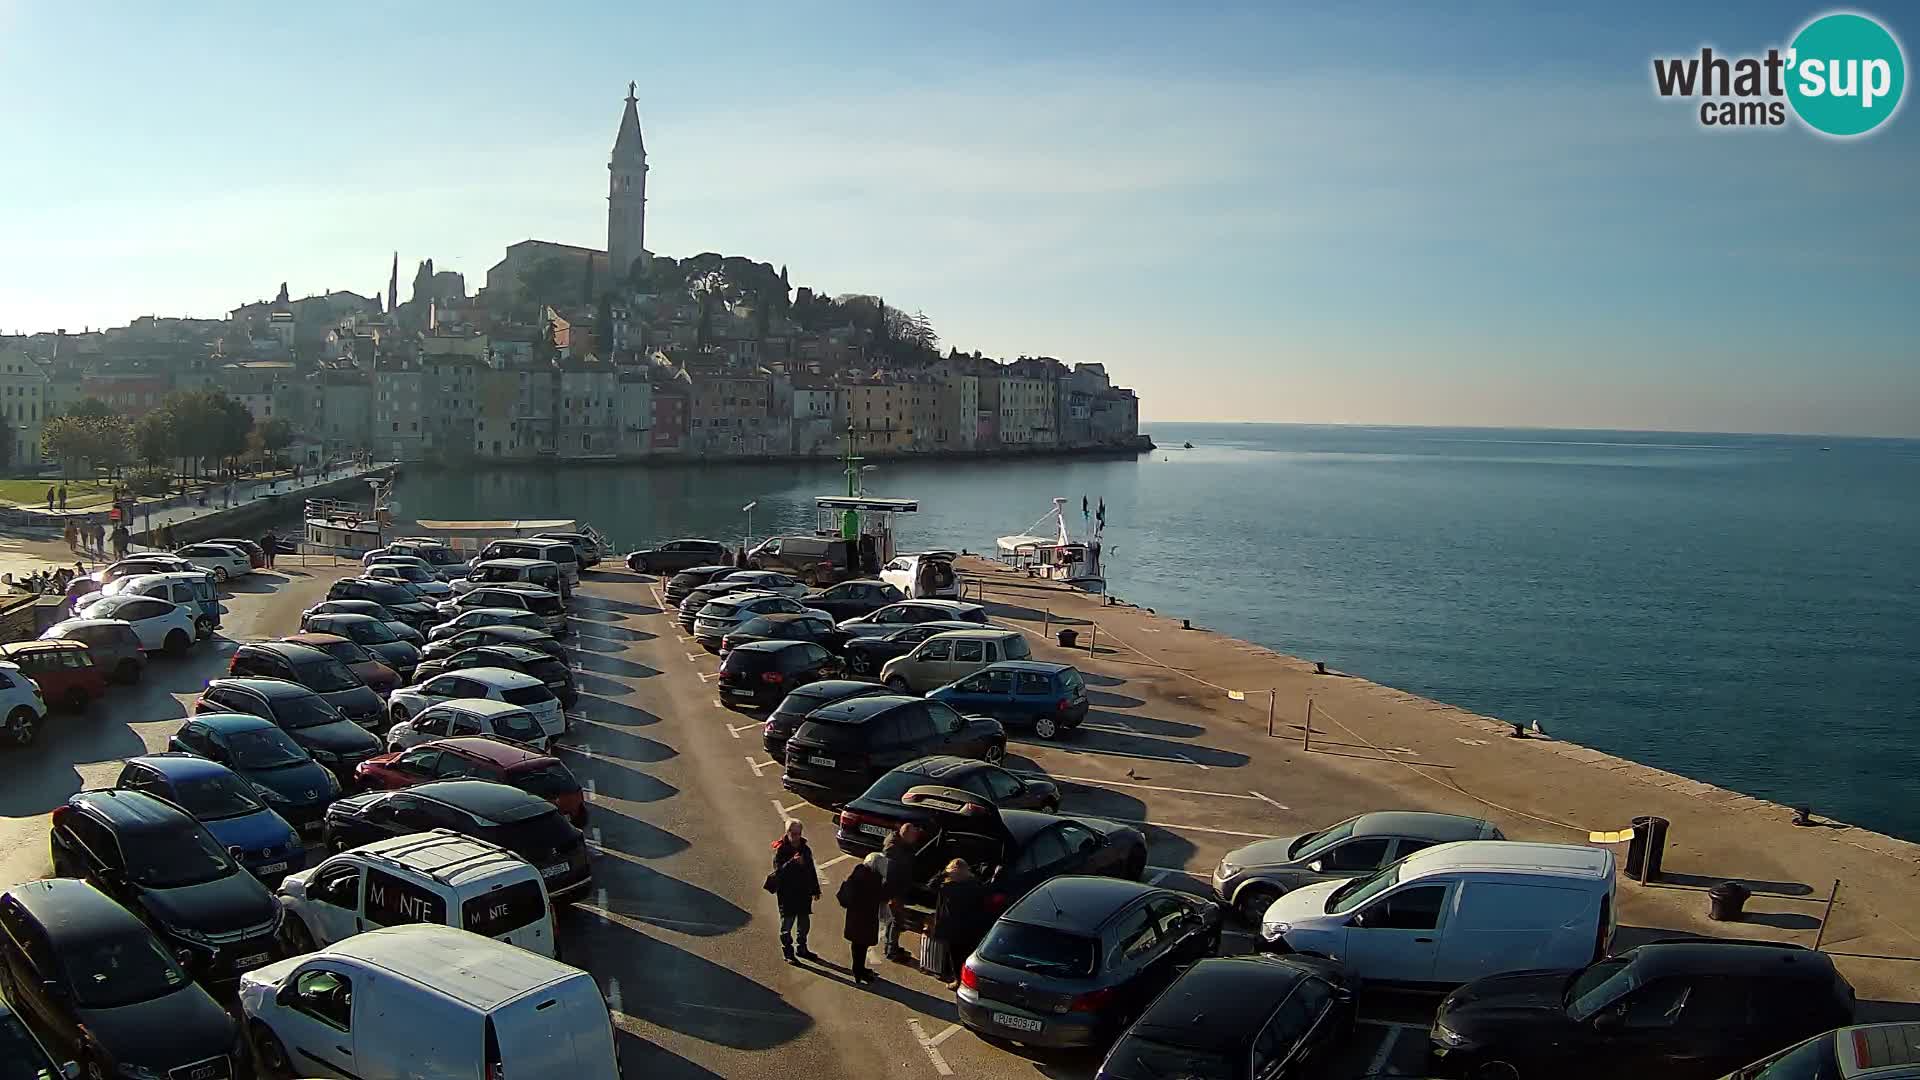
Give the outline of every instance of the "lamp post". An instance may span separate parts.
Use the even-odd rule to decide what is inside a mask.
[[[743,545],[743,551],[751,542],[751,514],[753,510],[757,505],[757,500],[751,501],[740,509],[746,514],[746,535]]]

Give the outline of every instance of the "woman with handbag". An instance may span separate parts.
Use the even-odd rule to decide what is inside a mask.
[[[838,889],[837,900],[845,911],[844,936],[851,946],[851,970],[856,984],[864,984],[878,977],[866,966],[867,949],[879,941],[879,909],[884,899],[885,887],[882,867],[886,861],[880,853],[872,853],[854,867]]]
[[[958,970],[981,936],[975,929],[985,911],[985,890],[964,860],[954,859],[946,866],[939,888],[931,926],[926,933],[923,946],[922,967],[954,989],[958,987]]]

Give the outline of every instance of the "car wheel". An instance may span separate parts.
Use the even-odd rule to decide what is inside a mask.
[[[861,654],[855,654],[847,659],[848,668],[850,673],[858,675],[871,675],[873,671],[873,663],[871,659]]]
[[[38,718],[32,710],[25,706],[18,706],[8,715],[4,732],[5,739],[9,744],[22,747],[30,745],[37,735]]]
[[[992,764],[999,764],[1004,761],[1006,753],[1006,745],[1003,741],[988,745],[984,754],[984,760]]]
[[[315,950],[315,942],[311,934],[298,914],[290,913],[286,920],[285,934],[289,951],[295,955],[304,954]]]
[[[896,675],[885,680],[885,685],[890,689],[903,694],[911,692],[908,684],[904,678]]]
[[[130,685],[139,682],[142,672],[142,666],[136,659],[128,658],[120,661],[115,670],[114,677],[117,682]]]
[[[249,1025],[248,1033],[262,1076],[276,1079],[292,1076],[291,1063],[283,1044],[263,1022],[255,1021]]]
[[[192,643],[192,638],[184,631],[175,628],[167,634],[164,643],[164,651],[171,656],[178,657],[185,654]]]
[[[1483,1061],[1473,1067],[1470,1073],[1473,1080],[1519,1080],[1519,1070],[1509,1062],[1498,1060]]]
[[[1234,906],[1242,919],[1250,924],[1258,926],[1262,920],[1266,911],[1282,894],[1282,890],[1274,886],[1261,884],[1248,884],[1236,894]]]
[[[229,573],[225,567],[216,567],[213,572],[216,583],[225,584],[229,579]]]
[[[396,704],[390,707],[389,731],[391,726],[405,721],[410,717],[403,706]]]
[[[1059,733],[1059,725],[1057,719],[1050,714],[1045,714],[1036,718],[1033,729],[1036,736],[1040,738],[1050,740],[1056,738]]]

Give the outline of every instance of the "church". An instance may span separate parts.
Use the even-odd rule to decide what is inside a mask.
[[[616,281],[627,279],[649,254],[645,248],[646,183],[648,167],[635,94],[636,84],[630,82],[624,110],[608,164],[609,173],[606,247],[602,250],[529,238],[508,247],[504,258],[487,270],[486,288],[490,296],[508,298],[518,295],[522,272],[551,258],[560,258],[578,270],[584,293],[602,291]]]

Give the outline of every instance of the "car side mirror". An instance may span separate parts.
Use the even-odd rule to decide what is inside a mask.
[[[275,997],[276,1005],[287,1006],[292,1004],[295,998],[295,984],[291,978],[276,991]]]
[[[80,1062],[71,1060],[63,1063],[60,1067],[60,1074],[67,1080],[77,1080],[82,1074]]]
[[[1324,864],[1322,860],[1313,860],[1308,865],[1308,869],[1314,873],[1320,873],[1324,871]]]
[[[1609,1009],[1596,1014],[1593,1023],[1595,1030],[1604,1033],[1612,1033],[1621,1029],[1624,1025],[1624,1019],[1620,1012],[1616,1010]]]

